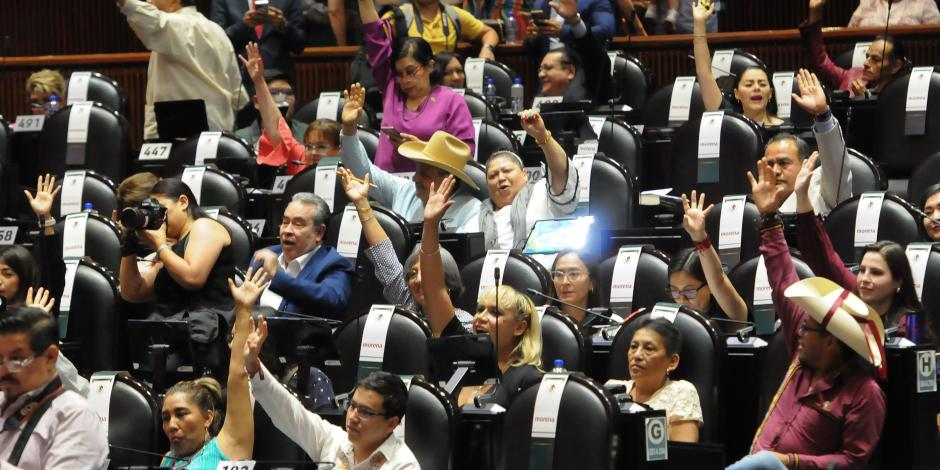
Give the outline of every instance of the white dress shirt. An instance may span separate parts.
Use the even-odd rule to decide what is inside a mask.
[[[279,270],[283,270],[292,277],[296,278],[305,267],[314,254],[321,247],[318,244],[313,250],[296,258],[289,263],[285,263],[285,258],[283,252],[277,257],[278,267]],[[276,310],[279,308],[283,300],[282,296],[272,291],[269,286],[263,293],[259,301],[260,305],[272,307]]]
[[[194,99],[205,100],[208,122],[210,131],[233,131],[236,111],[249,103],[249,98],[241,83],[238,61],[230,41],[222,27],[206,18],[193,7],[185,7],[173,13],[162,12],[153,5],[139,0],[127,0],[121,11],[127,18],[129,24],[143,44],[152,52],[149,63],[146,96],[144,138],[150,139],[158,137],[153,107],[154,102]]]
[[[250,379],[251,390],[257,400],[268,414],[276,427],[294,442],[301,447],[314,462],[334,462],[341,468],[352,470],[410,470],[421,469],[417,459],[404,442],[392,434],[367,458],[355,466],[352,446],[345,430],[326,421],[307,409],[276,380],[262,364],[260,372]]]
[[[18,466],[13,466],[7,462],[25,424],[21,423],[17,429],[0,431],[0,470],[61,470],[84,469],[93,470],[106,468],[109,451],[105,433],[100,430],[101,424],[100,418],[83,397],[74,392],[67,390],[53,400],[49,408],[38,422],[21,456]],[[20,409],[26,401],[41,392],[49,384],[44,384],[37,389],[22,395],[11,403],[7,403],[7,397],[5,393],[0,392],[0,406],[3,423]]]

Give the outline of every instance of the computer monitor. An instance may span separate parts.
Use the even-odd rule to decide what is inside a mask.
[[[205,101],[201,99],[154,102],[154,111],[159,139],[163,141],[169,141],[175,139],[186,139],[205,131],[209,130]]]

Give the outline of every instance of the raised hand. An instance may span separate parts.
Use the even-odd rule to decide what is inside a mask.
[[[268,277],[272,278],[276,275],[278,268],[277,256],[273,251],[266,249],[262,249],[255,252],[253,259],[253,263],[260,264],[260,269],[267,273]]]
[[[453,175],[448,175],[441,183],[439,187],[435,188],[435,184],[431,181],[429,197],[425,204],[424,215],[425,221],[432,221],[436,225],[443,216],[448,208],[455,203],[449,198],[453,191],[455,186],[455,179]]]
[[[241,311],[250,311],[262,293],[269,285],[268,276],[264,269],[259,269],[255,270],[249,266],[245,277],[240,286],[237,286],[232,278],[228,278],[228,283],[232,297],[236,306],[236,312]]]
[[[253,42],[249,42],[246,47],[247,58],[240,55],[239,58],[245,66],[247,73],[254,83],[264,82],[264,67],[262,58],[257,43]]]
[[[693,21],[705,23],[709,17],[714,13],[714,4],[710,2],[703,0],[698,0],[692,5]]]
[[[558,0],[549,2],[550,7],[557,11],[560,16],[568,20],[574,17],[578,14],[577,4],[577,0]]]
[[[258,315],[257,321],[249,321],[249,334],[244,345],[243,353],[246,370],[249,374],[253,375],[260,370],[261,364],[259,357],[261,348],[268,334],[268,330],[266,322],[263,315]]]
[[[364,179],[360,180],[353,175],[348,169],[340,167],[336,170],[341,177],[344,190],[350,200],[358,207],[362,203],[368,201],[368,196],[370,180],[369,174],[366,174]]]
[[[783,202],[789,196],[789,192],[785,188],[776,186],[776,177],[772,169],[763,158],[757,162],[759,179],[755,179],[754,175],[750,171],[746,172],[752,188],[752,193],[754,201],[761,215],[766,215],[776,213]]]
[[[348,89],[344,91],[344,95],[345,101],[341,115],[342,123],[348,125],[354,125],[358,123],[365,103],[365,90],[358,82],[351,85]]]
[[[810,11],[820,9],[826,5],[827,1],[828,0],[809,0],[809,7]]]
[[[37,186],[35,196],[27,190],[23,191],[34,213],[38,216],[49,217],[51,214],[52,205],[61,188],[55,186],[56,178],[54,175],[46,174],[37,178]]]
[[[537,141],[541,142],[545,140],[547,132],[545,125],[538,111],[533,109],[521,111],[520,116],[521,124],[526,133],[532,137]]]
[[[867,88],[866,84],[859,79],[854,79],[851,83],[852,91],[853,89],[854,96],[861,97],[869,97],[870,94]]]
[[[682,206],[684,210],[683,226],[694,242],[699,242],[703,240],[707,237],[706,228],[706,218],[713,208],[713,203],[705,207],[705,193],[698,194],[694,189],[691,194],[691,200],[684,194],[681,195]]]
[[[41,287],[36,290],[35,295],[32,287],[29,287],[26,294],[25,302],[26,306],[39,308],[43,310],[47,313],[51,311],[55,303],[55,298],[50,297],[50,291]]]
[[[814,115],[818,115],[826,112],[829,108],[823,88],[817,76],[805,69],[800,69],[796,77],[796,80],[800,91],[799,95],[795,93],[792,94],[792,99],[799,106],[808,112]]]

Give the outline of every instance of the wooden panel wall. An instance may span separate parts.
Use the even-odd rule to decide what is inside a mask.
[[[129,119],[132,131],[132,145],[140,146],[142,129],[142,110],[146,85],[147,53],[80,56],[28,57],[10,58],[0,65],[0,113],[10,118],[28,111],[23,85],[28,74],[37,68],[48,66],[62,70],[66,75],[74,70],[96,70],[119,81],[128,94],[130,105]],[[353,46],[328,48],[308,48],[298,59],[297,71],[298,75],[297,96],[299,102],[304,102],[316,96],[322,91],[340,90],[347,86],[349,78],[349,62],[356,50]],[[754,53],[775,70],[793,70],[807,65],[797,30],[745,33],[720,33],[708,36],[712,48],[742,48]],[[638,56],[654,73],[657,87],[672,81],[675,75],[692,73],[692,62],[688,57],[691,52],[691,35],[666,37],[632,38],[629,42],[624,38],[618,38],[613,46]],[[896,31],[897,36],[907,43],[911,59],[917,64],[940,64],[940,44],[937,40],[940,27],[907,27]],[[529,93],[535,88],[535,68],[538,58],[528,57],[523,48],[501,48],[496,55],[522,77]],[[870,39],[878,30],[834,28],[826,31],[826,41],[833,55],[844,51],[857,41]]]

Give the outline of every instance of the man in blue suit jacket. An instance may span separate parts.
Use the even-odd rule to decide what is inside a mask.
[[[605,48],[616,33],[616,19],[613,12],[610,0],[577,0],[577,10],[582,19],[586,24],[597,41]],[[538,50],[540,56],[551,49],[559,47],[550,45],[550,41],[559,40],[564,45],[573,46],[575,42],[570,26],[565,23],[562,18],[558,17],[536,26],[533,22],[531,27],[539,29]],[[532,6],[532,10],[541,10],[550,16],[555,16],[548,0],[535,0]]]
[[[260,303],[284,312],[299,313],[329,318],[341,319],[350,297],[355,269],[350,261],[337,253],[333,247],[320,244],[325,233],[325,224],[330,214],[329,208],[323,199],[311,193],[302,192],[294,195],[291,201],[285,209],[279,232],[280,244],[260,250],[254,255],[254,264],[262,267],[272,279],[270,287],[261,295]]]

